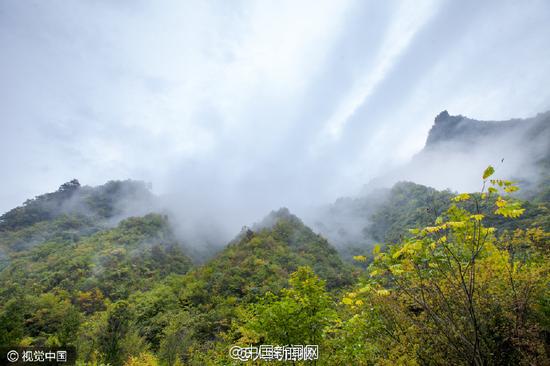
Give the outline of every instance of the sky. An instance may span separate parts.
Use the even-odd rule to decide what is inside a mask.
[[[60,1],[0,0],[0,212],[6,211],[39,194],[55,190],[63,183],[77,177],[82,184],[97,185],[113,179],[139,179],[152,183],[153,190],[193,215],[233,217],[244,225],[273,209],[285,206],[295,210],[358,192],[368,181],[392,167],[405,163],[422,148],[435,116],[443,110],[477,119],[493,120],[528,117],[550,109],[550,1],[382,1],[346,0],[324,1]]]

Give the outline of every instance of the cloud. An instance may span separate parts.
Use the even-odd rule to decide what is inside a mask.
[[[3,178],[0,187],[0,211],[5,211],[38,194],[56,189],[61,183],[77,177],[84,184],[97,185],[111,179],[142,179],[153,183],[154,191],[167,197],[184,218],[193,216],[227,223],[227,231],[232,231],[283,205],[299,213],[307,207],[358,191],[368,180],[405,161],[422,148],[434,116],[443,109],[481,119],[503,119],[529,116],[550,108],[550,70],[545,66],[550,54],[549,3],[540,0],[527,3],[426,1],[418,2],[341,1],[215,2],[160,1],[156,2],[3,2],[0,6],[0,45],[5,52],[0,61],[0,149]]]

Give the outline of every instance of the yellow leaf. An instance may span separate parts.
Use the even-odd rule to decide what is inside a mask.
[[[359,289],[358,292],[362,293],[369,292],[371,289],[370,285],[366,285],[366,286]]]
[[[453,201],[458,202],[465,201],[469,199],[470,199],[470,195],[466,193],[462,193],[453,198]]]
[[[509,193],[511,193],[519,190],[520,189],[516,186],[513,186],[511,185],[506,187],[505,186],[504,190]]]
[[[374,276],[372,277],[379,275],[380,273],[380,271],[378,270],[374,270],[370,272],[370,276]]]
[[[377,294],[380,296],[389,296],[390,294],[390,292],[386,289],[379,289],[381,290],[377,290]]]
[[[437,232],[442,229],[440,226],[437,226],[433,227],[426,227],[425,229],[428,233],[432,233]]]

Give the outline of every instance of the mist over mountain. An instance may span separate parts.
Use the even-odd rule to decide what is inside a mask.
[[[479,121],[459,115],[453,116],[445,110],[436,116],[423,149],[411,158],[410,162],[367,183],[359,195],[340,198],[333,203],[319,208],[305,220],[344,252],[361,252],[361,248],[372,247],[374,243],[396,241],[407,232],[403,228],[427,224],[447,208],[452,192],[473,192],[481,189],[481,173],[486,166],[491,164],[496,167],[498,176],[510,178],[519,182],[522,189],[519,196],[541,202],[549,202],[550,150],[550,111],[527,119],[513,119],[505,121]],[[396,231],[391,228],[402,228]]]
[[[75,351],[75,366],[188,366],[252,364],[333,365],[457,365],[550,366],[550,29],[550,1],[453,0],[103,1],[0,1],[0,235],[0,366],[17,359],[34,363],[54,349]]]
[[[545,177],[550,159],[550,112],[541,113],[531,118],[502,121],[480,121],[459,115],[450,115],[447,111],[443,111],[436,117],[428,135],[424,148],[412,158],[410,162],[388,173],[374,179],[366,185],[366,190],[379,186],[387,186],[398,181],[405,180],[427,185],[440,189],[449,189],[463,191],[473,191],[481,188],[479,178],[476,172],[482,171],[489,163],[496,168],[498,174],[521,182],[525,191],[536,190]]]
[[[427,223],[434,215],[422,215],[433,203],[447,200],[452,191],[473,191],[480,188],[479,172],[490,163],[497,167],[497,174],[521,181],[523,197],[547,200],[550,153],[550,112],[542,113],[532,118],[503,121],[479,121],[459,115],[453,116],[444,110],[436,117],[424,147],[410,162],[394,171],[370,181],[359,195],[340,198],[333,203],[302,210],[302,217],[313,229],[329,239],[341,251],[347,253],[359,252],[377,242],[396,239],[395,235],[387,233],[392,225],[406,226],[407,218],[382,219],[382,211],[395,200],[403,199],[404,211],[420,212],[410,223]],[[113,227],[127,217],[144,215],[153,212],[165,213],[175,234],[195,261],[203,261],[222,249],[236,233],[235,227],[249,225],[254,228],[268,227],[275,219],[268,216],[261,221],[237,222],[238,217],[224,216],[210,217],[199,207],[203,204],[212,206],[212,202],[185,201],[185,197],[192,196],[192,191],[182,197],[158,196],[152,193],[148,184],[138,181],[112,181],[97,187],[81,186],[77,179],[63,184],[56,192],[40,195],[5,213],[0,218],[0,231],[17,230],[42,222],[47,226],[47,222],[68,216],[87,218],[90,224],[80,228],[80,233],[97,231],[104,227]],[[41,237],[29,236],[18,244],[20,248],[35,245],[55,234],[55,230],[48,234],[42,232]],[[394,184],[401,181],[410,181],[450,192],[440,195],[435,189],[406,183]],[[387,221],[373,224],[376,218]]]
[[[141,216],[153,211],[160,210],[156,199],[145,182],[132,180],[120,181],[110,181],[102,185],[94,187],[82,186],[76,178],[61,185],[57,191],[40,195],[34,198],[26,200],[22,205],[8,211],[0,216],[0,231],[10,230],[23,228],[40,222],[52,220],[65,215],[73,215],[91,218],[103,222],[107,225],[115,225],[121,220],[130,216]]]
[[[434,226],[447,215],[463,215],[462,228],[481,217],[499,240],[518,240],[524,229],[536,249],[546,254],[550,227],[550,203],[548,192],[548,150],[549,112],[530,119],[499,122],[481,122],[443,112],[437,116],[424,149],[400,170],[369,183],[363,192],[305,212],[302,219],[283,207],[251,222],[242,222],[240,231],[227,232],[232,225],[219,225],[222,215],[212,219],[196,206],[202,202],[152,194],[150,184],[135,180],[111,181],[97,187],[83,186],[75,179],[61,185],[58,190],[30,199],[0,216],[0,345],[27,344],[42,346],[73,344],[78,347],[78,357],[86,363],[104,360],[114,365],[129,365],[139,358],[162,359],[168,365],[186,364],[201,365],[211,358],[231,362],[228,350],[233,344],[255,344],[269,341],[322,343],[326,365],[340,365],[361,356],[340,350],[343,341],[354,345],[354,349],[370,343],[352,333],[360,318],[362,326],[374,326],[375,322],[353,314],[363,308],[370,290],[377,299],[389,296],[394,287],[372,289],[375,272],[362,272],[365,266],[374,267],[381,258],[389,258],[390,267],[382,268],[385,274],[401,271],[412,262],[397,263],[405,250],[414,255],[413,246],[420,242],[409,229],[441,230]],[[462,210],[453,205],[459,197],[453,189],[442,190],[409,181],[391,182],[397,177],[419,168],[418,175],[437,186],[440,178],[461,177],[460,164],[499,156],[513,150],[500,161],[495,175],[513,167],[522,188],[527,187],[520,217],[510,220],[492,211],[475,215],[477,202],[464,202]],[[416,317],[425,310],[407,303],[404,312]],[[460,187],[468,179],[481,183],[481,169],[452,187]],[[500,196],[487,198],[486,203],[507,204]],[[530,351],[529,356],[546,360],[543,351]],[[534,257],[539,261],[533,268],[544,268],[545,257]],[[503,354],[513,364],[523,356]],[[544,336],[534,332],[530,342],[539,342]],[[512,182],[499,181],[504,190],[514,186]],[[430,170],[433,164],[441,164],[439,174]],[[512,211],[518,202],[508,196]],[[368,305],[366,312],[372,315],[374,307]],[[241,216],[227,218],[233,223]],[[390,309],[383,302],[381,311]],[[435,249],[430,241],[429,252]],[[446,352],[440,358],[450,357]]]

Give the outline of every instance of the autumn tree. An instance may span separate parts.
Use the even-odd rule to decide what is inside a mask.
[[[479,194],[460,194],[453,198],[453,203],[445,214],[438,217],[434,225],[411,231],[414,236],[397,245],[389,245],[384,252],[376,246],[374,260],[368,269],[368,274],[357,290],[348,294],[343,300],[352,314],[347,322],[357,322],[358,318],[368,322],[357,336],[357,343],[373,343],[363,355],[376,359],[378,363],[481,365],[543,364],[549,361],[545,348],[543,330],[539,325],[541,314],[540,305],[547,291],[549,274],[548,234],[536,229],[522,230],[498,236],[493,228],[483,226],[484,220],[489,212],[510,219],[518,218],[523,212],[520,202],[508,196],[519,189],[512,181],[489,179],[495,170],[490,166],[483,174],[483,188]],[[344,324],[337,331],[344,336],[350,329]]]

